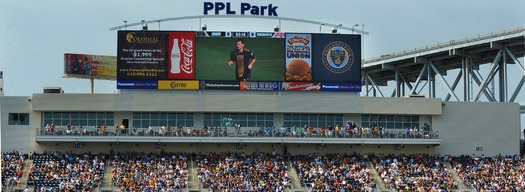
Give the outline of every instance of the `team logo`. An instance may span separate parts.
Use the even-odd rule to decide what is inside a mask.
[[[134,43],[135,41],[135,33],[133,32],[129,32],[128,34],[127,32],[126,39],[128,43]]]
[[[326,68],[330,71],[334,73],[341,73],[345,72],[350,69],[354,62],[354,57],[352,49],[348,45],[344,43],[339,41],[335,41],[328,44],[323,50],[322,57],[323,55],[323,63]]]
[[[130,32],[126,34],[126,41],[129,43],[144,43],[148,44],[155,43],[159,43],[160,41],[160,39],[158,37],[154,36],[149,37],[147,36],[141,36],[139,35],[134,32]]]

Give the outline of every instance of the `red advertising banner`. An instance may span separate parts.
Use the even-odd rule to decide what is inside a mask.
[[[321,91],[321,83],[313,82],[282,82],[282,86],[281,90],[292,91]]]
[[[169,32],[169,51],[168,79],[195,79],[195,32]]]

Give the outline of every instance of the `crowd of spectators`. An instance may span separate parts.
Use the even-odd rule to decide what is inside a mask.
[[[458,157],[452,157],[452,164],[455,170],[468,188],[474,188],[479,191],[485,190],[488,191],[525,191],[525,156],[504,156],[488,157],[480,156],[482,157],[470,156],[460,156]]]
[[[339,125],[332,126],[316,127],[304,125],[305,126],[284,126],[279,128],[273,127],[243,127],[237,126],[233,127],[205,126],[201,128],[176,126],[150,126],[147,128],[128,128],[116,125],[114,129],[107,128],[106,125],[90,126],[81,126],[77,128],[73,125],[60,126],[48,125],[42,130],[41,134],[46,135],[62,135],[66,136],[71,135],[98,136],[118,136],[122,135],[137,136],[153,136],[176,137],[309,137],[332,138],[433,138],[438,137],[439,132],[433,132],[427,127],[420,128],[414,127],[408,127],[405,129],[389,129],[379,126],[361,127],[354,125],[339,126]]]
[[[445,166],[444,161],[447,157],[435,156],[422,154],[420,155],[404,155],[396,156],[390,155],[371,158],[379,175],[387,188],[410,191],[440,191],[438,190],[448,191],[453,190],[458,188],[458,184]]]
[[[16,152],[2,153],[1,172],[1,181],[2,189],[6,189],[9,186],[15,186],[20,184],[23,173],[24,161],[27,157],[27,155],[25,155],[20,152],[14,151]]]
[[[31,157],[33,159],[33,163],[31,166],[28,181],[28,185],[34,185],[35,191],[91,191],[100,185],[103,179],[106,155],[100,154],[97,155],[88,153],[55,153],[45,152],[41,154],[34,153]]]
[[[276,153],[260,153],[256,152],[250,155],[242,153],[224,153],[220,154],[210,153],[197,155],[196,165],[197,169],[199,183],[201,183],[203,188],[212,191],[224,191],[227,189],[237,191],[283,191],[286,189],[291,189],[292,185],[283,156],[276,155]]]
[[[376,186],[374,179],[371,174],[369,169],[366,168],[367,155],[351,154],[353,155],[341,154],[327,154],[325,155],[313,154],[307,155],[300,155],[292,157],[293,165],[296,170],[301,183],[305,187],[310,188],[314,191],[373,191]]]
[[[188,157],[186,154],[176,153],[149,153],[126,152],[114,154],[112,158],[112,185],[119,188],[123,191],[179,191],[187,187],[188,183]]]
[[[251,154],[239,153],[206,153],[202,154],[170,153],[164,152],[156,153],[128,152],[105,154],[45,152],[41,154],[25,154],[18,152],[2,153],[1,161],[2,189],[6,189],[10,186],[25,187],[20,185],[23,174],[24,161],[29,158],[34,160],[29,168],[28,185],[33,186],[34,191],[93,191],[103,181],[106,160],[110,159],[112,185],[123,191],[180,191],[188,188],[190,160],[195,161],[196,181],[202,188],[211,191],[284,191],[292,188],[292,182],[288,172],[287,162],[291,163],[296,172],[301,185],[313,191],[373,191],[378,188],[370,169],[367,168],[367,162],[374,166],[386,188],[398,191],[450,191],[460,189],[459,185],[444,164],[449,162],[467,189],[475,189],[479,191],[525,191],[525,156],[497,156],[493,157],[477,156],[439,156],[422,154],[412,155],[377,155],[345,154],[339,153],[322,155],[318,154],[281,156],[274,152],[270,153],[255,152]]]

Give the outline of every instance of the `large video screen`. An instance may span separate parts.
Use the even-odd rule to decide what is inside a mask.
[[[218,32],[202,31],[119,31],[118,36],[117,69],[117,78],[122,88],[141,88],[148,84],[153,85],[145,87],[151,88],[158,84],[163,89],[180,89],[177,83],[159,83],[164,80],[193,80],[200,81],[199,89],[252,90],[329,91],[348,91],[353,92],[360,91],[361,69],[361,36],[349,34],[322,34],[300,33],[262,32],[236,32],[222,31]],[[188,86],[189,89],[198,89],[194,86]],[[150,84],[150,80],[157,81]]]
[[[233,37],[197,37],[197,53],[196,62],[198,67],[197,70],[196,78],[200,80],[226,80],[249,81],[284,81],[284,38],[255,38]]]

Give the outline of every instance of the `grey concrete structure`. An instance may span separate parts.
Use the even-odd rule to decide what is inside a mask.
[[[493,155],[500,154],[519,154],[520,128],[519,103],[481,103],[443,102],[439,99],[429,98],[395,98],[360,97],[350,94],[329,93],[299,94],[284,92],[276,92],[272,94],[249,93],[237,91],[219,92],[208,91],[195,94],[124,93],[116,94],[35,94],[31,97],[0,97],[2,146],[2,152],[17,150],[27,152],[31,151],[58,150],[88,151],[133,150],[143,151],[154,150],[172,150],[183,151],[192,150],[225,151],[240,150],[248,152],[253,151],[285,151],[296,154],[301,153],[355,152],[364,153],[421,153],[458,155],[463,154]],[[133,112],[185,112],[194,114],[194,128],[203,128],[203,113],[264,113],[273,114],[273,125],[278,126],[283,125],[283,114],[342,114],[344,122],[350,121],[361,127],[361,115],[371,114],[386,115],[413,115],[419,117],[419,127],[428,122],[436,135],[420,138],[395,136],[381,137],[257,137],[253,136],[205,137],[142,136],[120,135],[101,136],[65,135],[44,135],[38,132],[44,125],[44,112],[114,112],[114,122],[120,122],[124,119],[129,119],[133,128]],[[28,113],[30,117],[30,125],[8,125],[10,113]],[[405,131],[397,129],[397,134]]]

